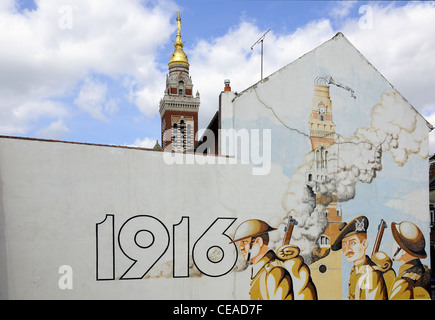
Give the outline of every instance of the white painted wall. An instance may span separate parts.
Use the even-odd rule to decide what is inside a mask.
[[[191,164],[167,165],[162,157],[163,153],[138,149],[9,138],[0,137],[0,298],[7,299],[248,299],[249,276],[242,272],[232,272],[221,277],[195,276],[192,269],[190,278],[172,278],[172,226],[179,223],[184,215],[190,217],[190,248],[218,216],[238,219],[227,232],[231,235],[239,223],[249,218],[271,216],[280,210],[281,197],[287,182],[279,167],[274,167],[268,176],[253,176],[249,165],[208,165]],[[124,222],[137,215],[151,215],[160,220],[168,229],[171,239],[169,247],[165,254],[149,273],[153,277],[140,280],[122,280],[96,281],[96,225],[105,219],[106,214],[114,214],[115,225],[116,269],[115,275],[118,279],[132,263],[120,251],[117,237],[118,231]],[[64,274],[59,274],[59,268],[64,265],[71,266],[73,273],[73,290],[61,290],[58,283]]]

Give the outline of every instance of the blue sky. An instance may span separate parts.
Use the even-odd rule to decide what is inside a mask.
[[[0,134],[93,143],[152,147],[160,135],[159,101],[163,94],[167,66],[176,32],[176,13],[180,10],[182,19],[182,36],[191,66],[190,72],[195,87],[201,94],[200,129],[205,127],[217,109],[218,96],[223,87],[223,79],[230,78],[233,91],[242,91],[260,79],[260,47],[250,47],[266,30],[271,29],[264,42],[264,75],[271,74],[334,36],[340,30],[374,66],[431,122],[435,123],[435,105],[432,87],[435,82],[435,33],[432,23],[435,12],[435,2],[343,1],[250,1],[246,0],[226,1],[169,1],[109,0],[100,1],[70,0],[4,0],[0,5],[0,128]],[[435,153],[435,139],[431,139],[430,154]]]

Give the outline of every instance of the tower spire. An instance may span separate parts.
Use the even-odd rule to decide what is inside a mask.
[[[177,27],[176,40],[174,43],[174,49],[169,62],[169,73],[166,78],[166,88],[164,92],[164,96],[161,100],[159,109],[161,118],[161,122],[162,142],[161,147],[165,150],[180,152],[193,152],[197,146],[198,140],[197,134],[198,130],[198,112],[200,104],[200,97],[198,93],[193,97],[193,83],[189,73],[189,64],[187,56],[183,50],[184,43],[181,40],[181,20],[180,13],[177,14]]]
[[[180,12],[178,12],[177,17],[177,31],[176,42],[174,46],[181,45],[182,48],[183,46],[183,45],[181,41],[181,21]]]
[[[176,64],[179,64],[184,65],[188,67],[190,66],[188,60],[187,56],[183,50],[183,46],[184,46],[183,42],[181,40],[181,21],[180,12],[178,12],[177,19],[177,31],[176,40],[174,44],[175,49],[174,50],[169,61],[168,66],[170,67]]]

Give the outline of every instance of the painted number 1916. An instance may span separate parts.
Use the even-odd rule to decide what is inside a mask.
[[[123,255],[133,262],[126,267],[119,279],[142,279],[165,254],[170,244],[170,235],[168,229],[158,218],[148,215],[137,215],[125,221],[118,231],[118,246]],[[237,218],[217,218],[196,241],[192,249],[192,260],[199,271],[210,277],[220,277],[231,271],[237,261],[237,249],[235,244],[230,244],[231,238],[225,233]],[[96,225],[96,280],[115,280],[115,218],[113,214],[107,214],[104,220]],[[172,228],[173,270],[172,277],[177,278],[189,277],[190,241],[190,217],[182,217],[181,221]]]

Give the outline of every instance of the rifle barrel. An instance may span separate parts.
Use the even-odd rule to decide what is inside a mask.
[[[381,243],[384,231],[387,226],[384,220],[382,219],[378,227],[378,231],[373,249],[372,253],[372,257],[376,252],[378,252],[380,247],[380,243]]]
[[[287,245],[291,242],[290,241],[292,234],[294,226],[295,225],[297,224],[297,221],[290,216],[286,227],[285,229],[285,233],[283,241],[283,245]]]

